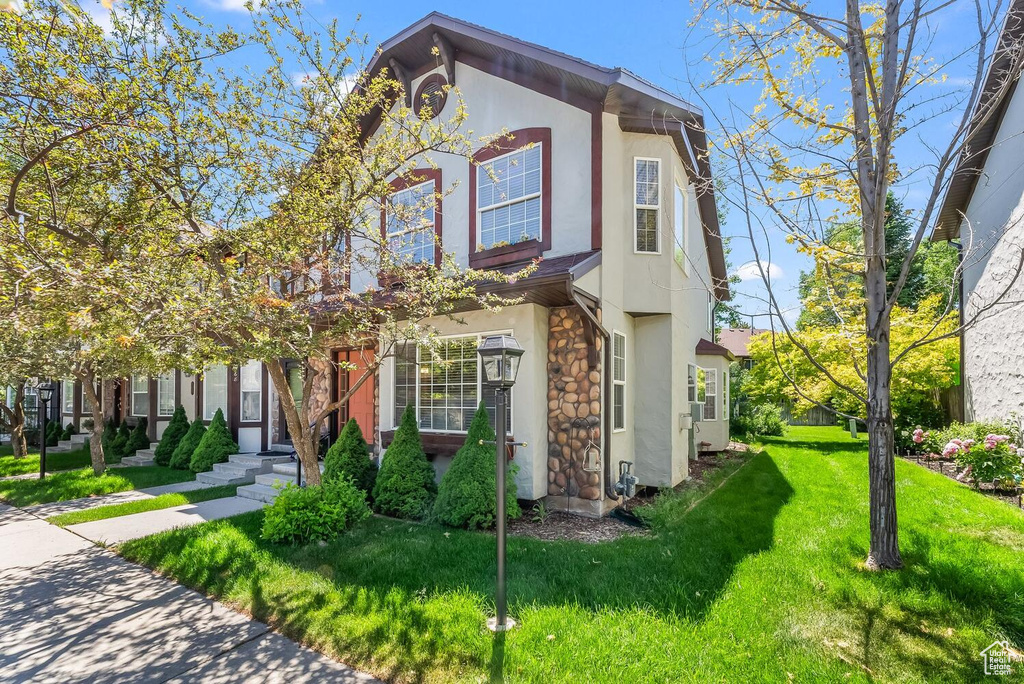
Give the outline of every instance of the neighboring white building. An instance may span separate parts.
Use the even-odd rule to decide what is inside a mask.
[[[942,206],[932,240],[951,240],[960,246],[964,266],[961,303],[963,321],[978,319],[962,336],[961,383],[966,420],[1003,420],[1024,417],[1024,275],[1020,274],[1024,249],[1024,93],[1019,86],[1019,71],[1012,75],[1015,81],[1008,92],[1000,88],[1024,39],[1024,1],[1013,1],[993,63],[984,83],[979,106],[996,108],[971,134],[970,145],[960,157]]]

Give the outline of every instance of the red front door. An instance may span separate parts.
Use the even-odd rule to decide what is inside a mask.
[[[375,440],[375,414],[374,393],[376,376],[369,376],[349,399],[341,414],[345,419],[354,418],[359,425],[364,437],[369,444],[373,444]],[[339,361],[347,361],[357,367],[350,370],[339,369],[338,388],[340,398],[360,381],[367,367],[374,363],[374,351],[369,350],[352,350],[339,352]]]

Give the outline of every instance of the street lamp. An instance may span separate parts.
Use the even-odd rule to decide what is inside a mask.
[[[49,420],[49,403],[52,397],[55,387],[52,383],[44,383],[37,386],[38,395],[43,407],[42,412],[43,418],[41,422],[40,435],[40,463],[39,480],[45,479],[46,454],[47,444],[46,430]]]
[[[497,559],[496,617],[488,620],[488,628],[496,632],[503,632],[515,626],[514,620],[507,618],[506,609],[506,484],[507,462],[506,445],[507,437],[506,412],[507,392],[515,383],[521,359],[524,351],[515,338],[507,334],[486,337],[477,350],[483,367],[483,385],[495,390],[496,406],[496,481],[497,515],[496,521]]]

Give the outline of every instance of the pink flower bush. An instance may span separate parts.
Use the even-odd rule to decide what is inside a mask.
[[[949,458],[961,451],[961,445],[959,444],[960,440],[954,439],[946,444],[942,452],[942,457]]]
[[[912,439],[915,443],[920,444],[929,437],[929,433],[924,431],[920,428],[916,428],[913,433]]]

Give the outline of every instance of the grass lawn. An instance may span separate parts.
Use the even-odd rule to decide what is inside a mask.
[[[187,481],[194,479],[194,473],[157,466],[109,469],[99,477],[94,476],[91,468],[67,471],[50,474],[43,480],[33,479],[0,481],[0,501],[17,506],[22,506],[68,500]]]
[[[61,526],[64,526],[127,515],[216,499],[235,496],[238,485],[226,485],[176,493],[164,494],[148,499],[127,502],[66,513],[47,518],[47,522]]]
[[[39,459],[38,450],[33,448],[27,456],[21,459],[15,459],[12,454],[10,446],[0,447],[0,477],[4,477],[39,472]],[[91,463],[89,447],[87,446],[74,451],[53,453],[48,451],[47,456],[47,473],[58,471],[75,469],[87,466]]]
[[[259,540],[262,511],[127,542],[120,553],[247,611],[294,638],[384,678],[407,681],[479,680],[502,675],[509,680],[543,682],[664,681],[975,681],[983,678],[979,651],[1000,638],[1024,648],[1024,514],[912,463],[897,461],[902,550],[908,567],[902,572],[874,573],[862,570],[868,547],[866,445],[835,428],[794,428],[786,438],[766,440],[766,449],[690,510],[692,495],[665,498],[653,519],[655,534],[596,545],[513,538],[508,548],[510,610],[521,625],[503,639],[486,632],[483,621],[493,611],[494,537],[374,518],[327,546],[279,547]]]

